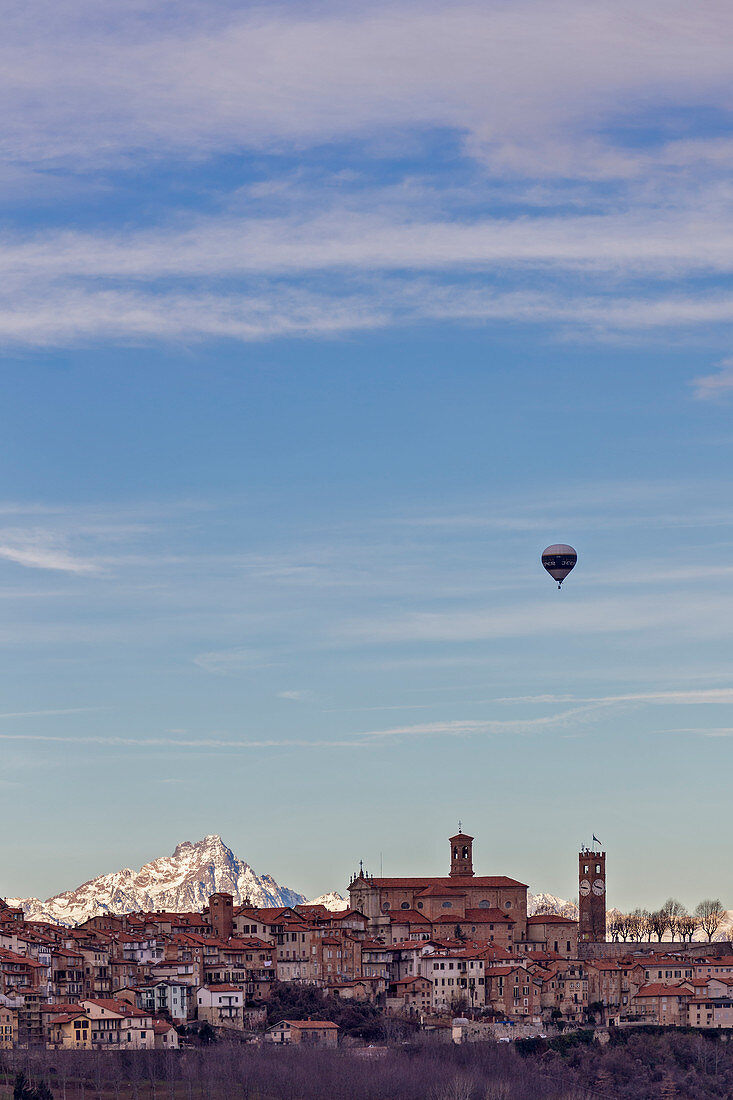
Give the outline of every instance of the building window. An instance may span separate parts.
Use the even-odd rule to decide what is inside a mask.
[[[442,908],[447,909],[451,908],[453,904],[449,901],[444,901],[442,904]]]
[[[410,908],[410,903],[408,902],[402,902],[401,905],[401,909],[405,910]]]

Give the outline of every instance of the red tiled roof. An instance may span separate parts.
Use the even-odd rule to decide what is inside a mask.
[[[290,1020],[284,1020],[279,1023],[286,1024],[291,1027],[313,1029],[330,1029],[337,1030],[339,1026],[336,1023],[328,1021],[300,1020],[296,1021]],[[276,1027],[281,1025],[272,1025]]]
[[[527,918],[527,924],[566,924],[577,925],[578,921],[558,914],[537,914]]]
[[[132,1006],[128,1001],[108,998],[83,998],[83,1003],[90,1003],[113,1013],[127,1017],[134,1016],[148,1016],[150,1013]]]
[[[425,888],[433,886],[446,887],[453,891],[466,892],[467,889],[477,889],[481,888],[490,889],[519,887],[527,889],[527,885],[506,876],[491,876],[479,877],[457,876],[453,878],[445,877],[423,878],[371,878],[365,881],[370,885],[381,888],[401,888],[412,889]]]
[[[660,983],[653,983],[641,987],[635,995],[637,997],[691,995],[692,991],[684,986],[680,985],[667,985]]]
[[[83,1010],[78,1010],[80,1011],[65,1015],[58,1016],[51,1022],[54,1024],[61,1024],[68,1023],[80,1017],[87,1018]]]

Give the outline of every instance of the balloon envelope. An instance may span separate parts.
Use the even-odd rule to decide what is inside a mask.
[[[577,554],[574,548],[566,544],[553,544],[545,549],[542,554],[542,564],[551,577],[558,581],[558,588],[574,567],[577,561]]]

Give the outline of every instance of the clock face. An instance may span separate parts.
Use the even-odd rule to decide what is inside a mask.
[[[600,896],[604,894],[605,890],[605,884],[602,879],[598,878],[593,883],[592,889],[594,894]]]
[[[584,879],[580,882],[579,887],[579,891],[581,896],[588,896],[591,890],[591,885],[589,881]]]

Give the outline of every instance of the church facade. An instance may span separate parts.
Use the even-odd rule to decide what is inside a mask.
[[[445,927],[446,934],[458,926],[472,937],[506,945],[524,942],[527,936],[527,885],[507,876],[477,876],[473,869],[473,837],[461,831],[450,840],[450,871],[446,877],[374,877],[361,870],[349,883],[350,907],[369,917],[370,933],[389,937],[390,929],[397,925],[409,934],[435,934],[437,928]]]

